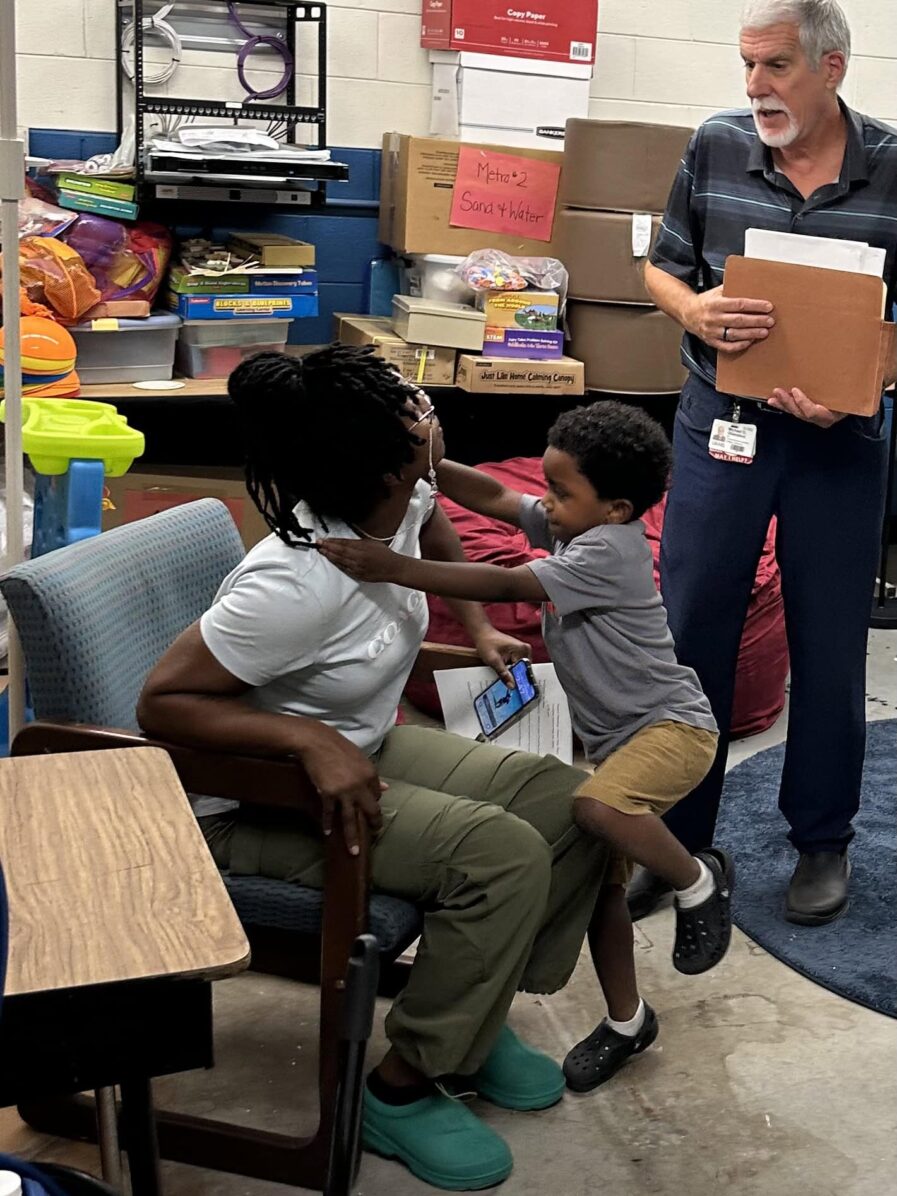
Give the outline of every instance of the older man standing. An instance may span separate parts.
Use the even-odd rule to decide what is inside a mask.
[[[674,442],[674,474],[662,544],[663,590],[680,659],[697,670],[723,733],[715,766],[704,783],[671,812],[668,824],[691,852],[708,847],[713,834],[724,776],[737,654],[755,571],[770,519],[778,515],[778,547],[792,669],[790,717],[779,803],[800,856],[787,893],[786,918],[805,925],[828,923],[847,907],[851,821],[858,808],[865,746],[865,662],[867,629],[884,495],[886,452],[882,414],[868,419],[835,415],[798,390],[776,390],[765,403],[734,399],[715,390],[717,354],[744,354],[774,326],[777,315],[768,302],[723,297],[721,285],[726,255],[742,253],[748,227],[862,241],[885,249],[889,313],[897,286],[897,134],[887,126],[850,110],[838,96],[850,53],[850,29],[836,0],[754,0],[745,7],[740,42],[751,109],[714,115],[697,130],[680,167],[645,281],[653,300],[684,327],[682,357],[690,372],[678,410]],[[756,454],[749,465],[714,459],[708,448],[712,423],[716,420],[736,420],[756,426]],[[663,887],[647,873],[634,880],[629,903],[636,917],[655,907]],[[897,363],[891,364],[887,383],[897,378]]]

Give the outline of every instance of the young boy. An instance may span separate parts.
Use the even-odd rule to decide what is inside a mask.
[[[448,497],[472,510],[522,528],[533,546],[553,554],[518,567],[432,562],[405,557],[371,541],[323,540],[320,551],[359,581],[390,581],[444,596],[485,601],[542,601],[545,643],[570,703],[573,725],[595,770],[576,795],[575,816],[580,828],[609,840],[614,852],[589,931],[591,952],[609,1015],[567,1057],[564,1068],[569,1088],[584,1093],[607,1081],[630,1057],[643,1051],[657,1036],[657,1017],[639,996],[635,972],[632,929],[624,894],[633,860],[669,882],[676,891],[676,936],[672,963],[681,972],[694,975],[716,966],[728,948],[733,867],[725,853],[712,849],[691,856],[659,817],[703,779],[715,756],[716,723],[693,671],[678,664],[663,605],[654,583],[652,555],[639,517],[665,493],[671,465],[670,446],[661,428],[640,410],[609,401],[566,412],[553,425],[543,463],[548,489],[542,500],[511,490],[481,472],[447,461],[438,468],[439,487]]]

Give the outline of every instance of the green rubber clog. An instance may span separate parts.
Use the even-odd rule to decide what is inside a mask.
[[[501,1107],[519,1111],[533,1111],[547,1108],[555,1104],[562,1098],[566,1086],[562,1068],[550,1057],[521,1041],[509,1027],[505,1024],[484,1064],[469,1080],[480,1096]]]
[[[414,1175],[435,1187],[453,1191],[481,1190],[501,1183],[511,1173],[513,1162],[508,1145],[466,1106],[440,1093],[429,1096],[407,1105],[395,1106],[380,1102],[366,1086],[364,1094],[363,1143],[365,1148],[387,1158],[394,1158],[405,1164]]]

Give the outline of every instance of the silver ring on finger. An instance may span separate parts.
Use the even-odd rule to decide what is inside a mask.
[[[729,327],[724,327],[723,332],[722,339],[725,343],[729,341]]]

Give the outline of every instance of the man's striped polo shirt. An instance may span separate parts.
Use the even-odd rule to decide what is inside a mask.
[[[887,125],[853,111],[840,102],[847,122],[848,140],[840,177],[805,200],[786,176],[775,170],[770,149],[759,139],[750,110],[724,111],[708,119],[694,134],[675,179],[651,262],[701,292],[721,284],[727,256],[742,253],[748,227],[859,241],[887,250],[885,278],[888,289],[888,314],[897,296],[897,133]],[[681,343],[684,365],[713,385],[716,373],[716,351],[688,332]]]

